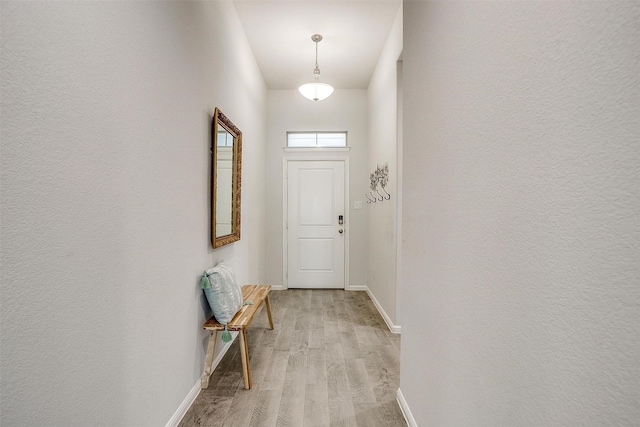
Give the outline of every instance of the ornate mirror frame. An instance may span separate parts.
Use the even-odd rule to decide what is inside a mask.
[[[241,222],[241,170],[242,132],[216,107],[212,120],[211,173],[211,241],[214,248],[229,244],[240,240]],[[223,141],[223,138],[231,143]]]

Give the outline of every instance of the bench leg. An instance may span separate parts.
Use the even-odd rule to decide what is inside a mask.
[[[240,344],[240,349],[243,373],[244,387],[246,389],[251,389],[251,376],[249,362],[248,344],[247,342],[246,329],[239,330]]]
[[[265,299],[265,301],[270,328],[272,330],[274,329],[274,325],[273,323],[271,307],[270,302],[269,295],[267,295]]]
[[[212,365],[214,354],[215,347],[215,343],[217,338],[217,331],[210,331],[210,333],[207,352],[206,355],[204,371],[203,375],[201,379],[201,389],[207,389],[209,385],[210,379],[212,372]]]

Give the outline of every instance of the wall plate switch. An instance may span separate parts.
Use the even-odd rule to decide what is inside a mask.
[[[354,201],[354,208],[355,210],[362,209],[362,201]]]

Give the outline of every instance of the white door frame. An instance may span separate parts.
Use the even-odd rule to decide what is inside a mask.
[[[349,148],[324,148],[320,149],[308,148],[290,148],[286,147],[283,159],[283,221],[282,225],[283,235],[283,290],[288,289],[288,185],[288,162],[293,161],[344,161],[344,182],[345,214],[344,227],[346,231],[344,238],[344,278],[345,290],[350,290],[349,275],[349,255],[350,221],[349,174]]]

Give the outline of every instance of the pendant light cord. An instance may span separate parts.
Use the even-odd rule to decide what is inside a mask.
[[[314,72],[314,77],[316,81],[319,81],[320,73],[320,71],[318,63],[318,41],[315,41],[316,49],[315,67]]]

